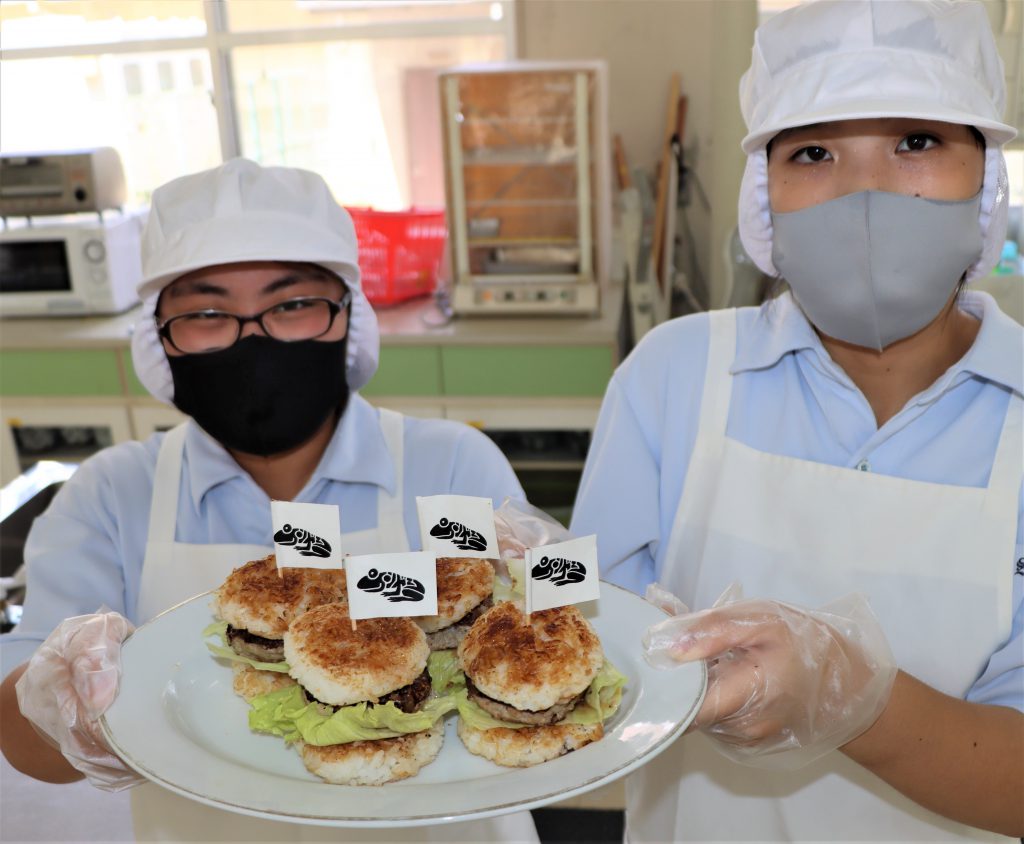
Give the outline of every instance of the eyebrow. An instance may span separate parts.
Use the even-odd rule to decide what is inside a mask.
[[[174,283],[164,290],[164,294],[169,298],[173,299],[195,294],[206,294],[223,296],[227,295],[227,290],[203,279],[191,279],[184,282]]]
[[[173,284],[165,291],[169,298],[173,299],[191,295],[202,294],[220,296],[230,295],[227,289],[202,278],[196,278],[177,284]],[[286,274],[270,282],[263,287],[260,292],[264,294],[274,293],[306,280],[327,281],[325,277],[315,273],[300,271]]]

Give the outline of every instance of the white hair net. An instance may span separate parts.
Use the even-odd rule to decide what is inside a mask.
[[[751,66],[740,82],[741,108],[749,131],[741,144],[748,157],[739,197],[739,231],[745,250],[764,273],[779,275],[772,261],[772,231],[767,183],[767,143],[783,129],[830,121],[886,117],[914,117],[973,126],[986,138],[986,156],[979,222],[983,239],[982,255],[967,271],[968,280],[987,274],[999,259],[1005,237],[1008,202],[1008,180],[1002,148],[1017,132],[1001,120],[1006,101],[1003,69],[984,8],[977,2],[942,0],[817,0],[778,14],[761,26],[756,33]]]
[[[140,381],[158,400],[173,402],[173,383],[166,355],[156,331],[154,315],[160,292],[176,279],[196,269],[241,261],[273,261],[314,263],[338,275],[352,292],[351,318],[348,331],[346,370],[349,387],[355,391],[367,383],[376,370],[379,353],[379,334],[375,313],[361,290],[356,234],[350,216],[334,199],[321,176],[296,168],[266,167],[239,157],[212,169],[176,179],[156,189],[142,239],[142,280],[138,289],[144,305],[132,339],[132,361]]]

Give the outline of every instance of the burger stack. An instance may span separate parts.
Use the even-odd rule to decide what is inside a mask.
[[[327,782],[348,785],[379,785],[413,776],[437,756],[443,744],[445,714],[458,711],[458,734],[469,751],[505,766],[529,766],[553,759],[603,737],[603,723],[618,705],[625,678],[606,661],[597,634],[576,607],[563,607],[526,616],[517,602],[494,602],[494,566],[487,559],[443,557],[437,559],[437,616],[351,620],[341,570],[282,569],[279,575],[273,555],[237,568],[214,594],[212,608],[222,621],[207,628],[203,635],[220,634],[225,645],[209,649],[234,663],[234,690],[250,703],[249,724],[254,731],[279,735],[298,750],[307,769]]]

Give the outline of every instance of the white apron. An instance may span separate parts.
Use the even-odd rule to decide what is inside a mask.
[[[987,488],[970,488],[902,479],[760,452],[725,437],[732,387],[729,370],[735,354],[736,311],[712,312],[709,353],[697,440],[671,534],[661,581],[692,608],[708,608],[732,581],[740,582],[747,597],[768,597],[814,609],[851,592],[864,592],[882,624],[900,668],[946,694],[962,698],[1011,631],[1011,578],[1022,467],[1021,399],[1012,396]],[[769,771],[738,765],[719,755],[705,735],[684,736],[627,782],[628,841],[767,840],[1013,841],[956,823],[921,808],[837,751],[796,772]]]
[[[132,816],[137,841],[496,841],[534,842],[538,841],[531,816],[525,812],[487,820],[405,830],[348,830],[269,821],[211,808],[148,783],[131,790]],[[137,614],[140,625],[172,605],[219,586],[236,566],[267,555],[273,548],[240,544],[191,544],[174,542],[185,437],[188,421],[170,431],[162,442],[156,466],[148,536]],[[380,422],[387,447],[396,468],[395,493],[390,496],[378,488],[377,527],[342,534],[344,549],[353,554],[409,551],[404,518],[404,424],[401,414],[381,408]]]

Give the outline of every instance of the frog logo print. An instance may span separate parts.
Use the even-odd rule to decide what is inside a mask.
[[[554,586],[564,586],[570,584],[584,582],[587,574],[586,567],[580,562],[567,558],[543,556],[539,562],[531,570],[531,577],[535,580],[549,580]]]
[[[442,517],[430,531],[432,537],[449,540],[461,550],[487,551],[487,542],[482,534],[460,523]]]
[[[331,553],[331,546],[326,540],[302,528],[294,527],[290,524],[286,524],[273,535],[274,542],[279,545],[293,547],[302,556],[310,557],[329,558]]]
[[[422,583],[416,579],[388,571],[379,571],[372,567],[367,574],[359,579],[356,585],[358,589],[370,593],[378,593],[390,602],[398,602],[409,601],[416,602],[423,601],[425,597],[425,589]]]

